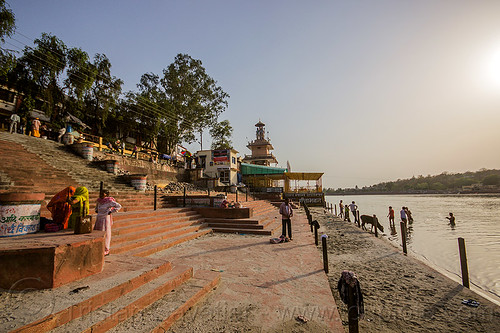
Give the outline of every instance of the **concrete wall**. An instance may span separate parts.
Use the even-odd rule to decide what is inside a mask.
[[[101,159],[113,159],[118,161],[118,167],[123,170],[130,172],[132,174],[148,174],[147,182],[154,184],[160,184],[173,181],[178,182],[188,182],[188,175],[185,169],[163,164],[154,164],[148,161],[121,156],[116,154],[112,154],[99,152],[94,149],[94,156],[98,156]]]

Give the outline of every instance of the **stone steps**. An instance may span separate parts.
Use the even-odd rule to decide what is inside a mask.
[[[102,307],[135,290],[172,270],[172,264],[166,260],[146,258],[133,258],[125,256],[111,256],[106,259],[105,267],[102,272],[62,286],[49,292],[45,291],[35,291],[23,295],[23,309],[26,313],[26,322],[15,321],[11,324],[5,323],[0,324],[0,331],[19,332],[46,332],[66,324]],[[19,304],[4,302],[6,311],[10,307],[19,307]],[[90,286],[77,293],[71,291],[84,286]]]
[[[171,231],[189,227],[200,224],[200,219],[196,217],[186,218],[185,222],[179,219],[171,221],[165,221],[163,220],[157,223],[151,222],[146,226],[141,226],[136,230],[132,230],[128,227],[126,230],[113,228],[112,230],[113,242],[111,243],[116,244],[142,239],[141,238],[152,236],[164,232],[169,232]]]
[[[74,180],[68,184],[85,186],[90,190],[98,190],[102,180],[106,185],[105,187],[113,191],[135,191],[125,180],[123,177],[117,176],[109,173],[96,167],[93,163],[82,158],[76,155],[67,147],[56,142],[17,134],[11,135],[7,133],[0,132],[0,142],[9,143],[7,149],[12,152],[12,147],[16,147],[15,152],[17,155],[21,150],[19,145],[21,145],[23,150],[36,156],[41,160],[55,169],[68,175]]]
[[[205,225],[199,224],[172,230],[164,230],[153,235],[149,235],[141,238],[123,242],[115,245],[115,241],[112,237],[111,244],[111,254],[117,254],[126,252],[130,255],[135,255],[141,252],[140,256],[144,256],[142,249],[147,249],[150,254],[160,251],[161,250],[150,252],[157,248],[163,249],[163,246],[170,243],[170,239],[179,237],[188,236],[192,235],[198,237],[198,231]]]
[[[148,306],[155,302],[181,285],[193,276],[193,268],[179,265],[174,265],[172,270],[141,286],[89,313],[54,329],[50,332],[55,333],[78,332],[105,332],[143,310]]]
[[[140,313],[133,316],[109,331],[110,333],[131,332],[129,333],[150,332],[166,332],[178,318],[182,317],[187,311],[209,293],[213,289],[217,287],[220,281],[220,274],[212,271],[198,270],[190,280],[183,284],[167,295],[157,301]],[[162,313],[162,316],[157,315]]]
[[[212,229],[208,228],[204,228],[200,226],[199,228],[195,228],[196,230],[187,233],[183,233],[179,236],[175,237],[169,237],[164,240],[160,242],[148,245],[143,246],[129,252],[127,254],[141,257],[145,257],[172,247],[179,244],[192,240],[210,233],[212,233]]]
[[[205,219],[207,226],[211,228],[214,232],[225,233],[251,234],[258,235],[263,235],[267,236],[272,235],[281,227],[281,220],[278,219],[279,215],[275,207],[264,200],[255,200],[257,201],[245,202],[244,207],[252,208],[253,216],[247,219],[232,219],[210,218]]]

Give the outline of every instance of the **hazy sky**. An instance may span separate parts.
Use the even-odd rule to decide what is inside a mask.
[[[141,75],[147,72],[161,73],[180,52],[202,61],[207,71],[230,96],[228,109],[220,118],[229,120],[234,128],[233,143],[241,155],[250,154],[245,144],[256,136],[254,124],[260,119],[265,123],[281,167],[289,160],[293,171],[323,171],[323,187],[353,187],[420,175],[470,171],[486,168],[500,168],[500,1],[461,0],[327,1],[239,1],[235,0],[171,1],[49,1],[7,0],[16,17],[17,32],[34,40],[43,32],[52,33],[71,47],[80,47],[91,55],[102,52],[110,58],[113,74],[125,81],[124,91],[135,90]],[[15,39],[32,46],[32,41],[17,33]],[[212,141],[206,134],[203,147],[208,147]],[[200,145],[189,145],[193,151]]]

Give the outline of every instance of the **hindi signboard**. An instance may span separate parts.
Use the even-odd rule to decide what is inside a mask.
[[[6,237],[22,235],[39,231],[40,227],[40,212],[41,204],[10,204],[8,205],[0,205],[0,237]]]

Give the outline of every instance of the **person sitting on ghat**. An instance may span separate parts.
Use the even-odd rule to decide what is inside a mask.
[[[68,222],[68,228],[74,229],[81,217],[86,217],[89,213],[89,193],[87,188],[82,186],[75,189],[75,193],[67,200],[71,206],[72,212]]]
[[[228,208],[229,206],[229,201],[227,200],[227,196],[224,196],[224,198],[220,205],[220,208]]]
[[[71,215],[72,211],[70,204],[68,203],[68,199],[72,197],[75,193],[75,189],[73,186],[69,186],[55,195],[50,201],[47,205],[47,209],[51,212],[52,219],[54,225],[46,225],[46,231],[56,231],[68,228],[68,222]]]

